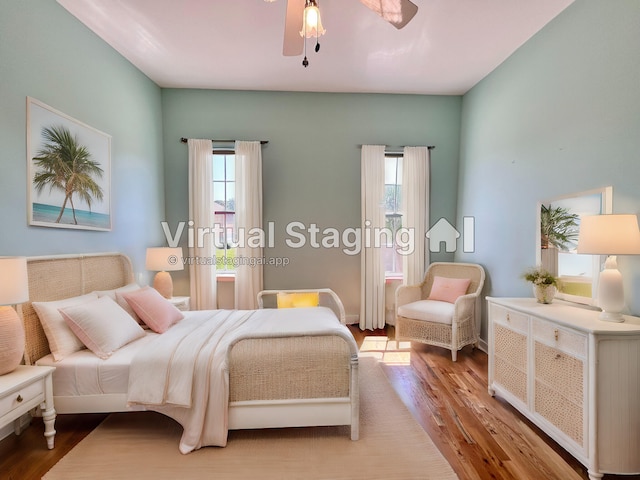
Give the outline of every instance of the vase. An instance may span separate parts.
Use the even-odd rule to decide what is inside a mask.
[[[533,289],[534,295],[538,302],[538,303],[547,304],[553,303],[552,302],[557,290],[554,285],[533,285]]]
[[[25,336],[23,326],[21,320],[13,308],[6,306],[0,306],[0,376],[13,371],[21,362],[24,354]]]

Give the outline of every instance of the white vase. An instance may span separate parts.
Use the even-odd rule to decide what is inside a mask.
[[[548,304],[552,303],[552,302],[557,290],[554,285],[533,285],[533,289],[534,295],[538,302],[544,304]]]

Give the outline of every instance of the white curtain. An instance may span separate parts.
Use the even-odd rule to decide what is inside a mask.
[[[190,281],[190,291],[192,308],[198,310],[217,309],[215,261],[215,251],[214,240],[211,233],[203,236],[204,241],[200,242],[197,233],[200,228],[212,229],[214,225],[214,217],[212,195],[213,181],[213,162],[212,155],[213,147],[212,140],[188,139],[189,157],[189,216],[195,232],[193,246],[189,248],[189,255],[194,261],[189,265]]]
[[[263,250],[262,245],[256,245],[254,241],[260,239],[258,229],[262,230],[262,165],[261,144],[257,141],[250,142],[236,141],[235,146],[235,172],[236,184],[235,189],[236,195],[235,202],[236,224],[239,234],[244,233],[245,239],[244,246],[241,241],[237,249],[236,257],[240,260],[236,270],[235,281],[235,309],[257,309],[257,293],[263,289],[263,268],[262,264]],[[254,243],[250,244],[246,239],[250,239]]]
[[[426,239],[425,235],[429,227],[429,185],[430,155],[428,147],[404,147],[402,169],[402,210],[403,216],[402,227],[414,230],[414,249],[412,254],[403,256],[403,284],[408,285],[420,284],[423,279],[429,259],[429,254],[426,248]]]
[[[363,145],[361,155],[361,202],[363,239],[365,229],[383,229],[385,225],[384,191],[385,177],[385,145]],[[383,328],[385,324],[385,275],[382,250],[374,245],[366,248],[363,240],[361,252],[361,296],[360,319],[359,325],[361,329],[370,329]]]

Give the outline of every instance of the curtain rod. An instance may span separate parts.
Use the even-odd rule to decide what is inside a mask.
[[[430,146],[426,146],[426,147],[428,150],[432,150],[436,148],[434,145],[428,145]],[[358,148],[360,148],[364,145],[360,144],[362,145],[358,145]],[[403,148],[406,146],[400,146],[396,148]],[[393,150],[390,150],[389,153],[394,153]],[[401,152],[396,152],[399,153]]]
[[[217,143],[235,143],[236,140],[211,140],[212,142]],[[184,137],[181,137],[180,141],[183,143],[187,143],[188,139]],[[267,144],[270,142],[263,140],[259,141],[262,145]]]

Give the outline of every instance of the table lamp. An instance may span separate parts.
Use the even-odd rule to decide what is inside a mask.
[[[26,257],[0,257],[0,376],[13,371],[21,362],[23,357],[25,344],[25,336],[23,324],[16,311],[10,306],[27,302],[29,295]]]
[[[153,288],[157,290],[162,296],[168,299],[172,298],[173,294],[173,283],[169,271],[176,271],[184,269],[182,250],[180,247],[154,247],[152,248],[147,248],[146,255],[146,266],[147,270],[155,271],[159,272],[155,276],[153,284]]]
[[[622,276],[617,267],[616,255],[640,254],[640,232],[636,215],[630,214],[608,214],[606,215],[583,216],[581,219],[577,250],[578,254],[608,255],[604,268],[600,273],[597,292],[597,302],[602,311],[599,319],[612,322],[623,322],[624,318],[621,312],[625,306]]]

